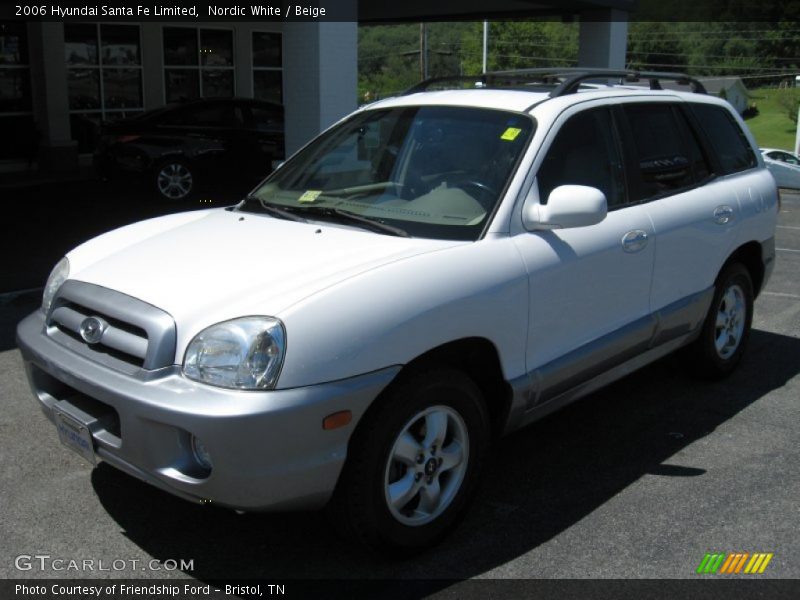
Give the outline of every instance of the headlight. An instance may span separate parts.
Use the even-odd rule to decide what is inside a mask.
[[[42,305],[42,309],[46,315],[49,311],[56,293],[60,287],[69,276],[70,265],[68,259],[64,256],[56,265],[51,272],[46,283],[43,294]]]
[[[282,323],[277,319],[266,317],[247,317],[216,324],[200,332],[190,343],[186,351],[183,368],[184,375],[191,379],[220,387],[251,390],[274,388],[279,374],[285,350],[285,335]]]

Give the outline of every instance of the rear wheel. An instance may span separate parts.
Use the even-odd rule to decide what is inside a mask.
[[[394,554],[408,554],[422,550],[439,541],[458,523],[475,491],[480,470],[487,453],[490,438],[488,417],[479,389],[468,377],[459,371],[445,369],[420,373],[386,393],[360,424],[350,446],[348,460],[329,508],[334,524],[342,531],[373,549]]]
[[[157,166],[155,177],[155,184],[156,192],[160,198],[172,201],[185,199],[190,195],[194,187],[194,175],[192,169],[186,161],[175,159],[170,159],[164,161]]]
[[[737,365],[745,350],[751,328],[753,309],[753,286],[749,271],[741,263],[733,263],[724,269],[718,278],[713,299],[699,338],[688,348],[687,355],[690,367],[695,374],[705,379],[718,379],[728,375]]]

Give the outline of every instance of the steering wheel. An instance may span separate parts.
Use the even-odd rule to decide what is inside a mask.
[[[488,194],[491,198],[495,198],[499,195],[497,191],[492,187],[480,181],[476,180],[467,180],[461,182],[455,183],[453,187],[462,188],[476,188],[480,192],[484,194]]]

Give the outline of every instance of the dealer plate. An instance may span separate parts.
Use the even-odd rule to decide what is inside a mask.
[[[96,460],[92,437],[88,427],[74,418],[64,413],[54,409],[55,422],[61,443],[79,454],[91,464],[96,466]]]

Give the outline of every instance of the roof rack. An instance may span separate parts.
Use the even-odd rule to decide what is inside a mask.
[[[438,84],[449,83],[472,83],[476,88],[499,87],[508,87],[512,85],[529,85],[533,83],[542,83],[556,86],[548,95],[552,98],[559,97],[577,92],[582,82],[599,79],[617,79],[619,84],[634,83],[644,80],[649,80],[650,90],[662,90],[661,80],[668,80],[690,86],[694,93],[706,93],[706,89],[699,80],[682,73],[586,68],[532,68],[489,72],[474,76],[450,76],[429,78],[407,89],[402,95],[425,91]]]

